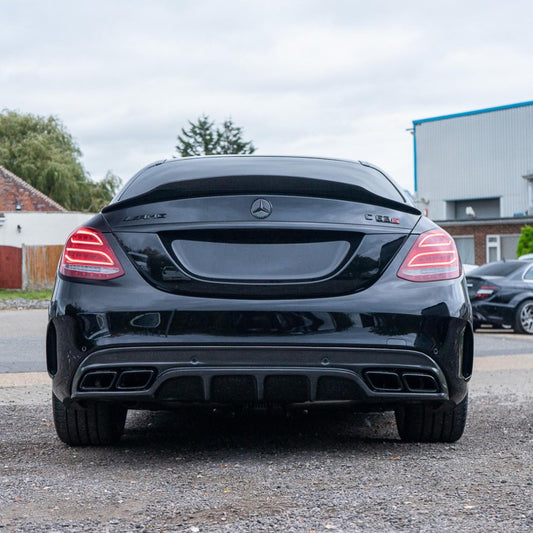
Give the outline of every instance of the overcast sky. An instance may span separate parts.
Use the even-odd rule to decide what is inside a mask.
[[[371,161],[387,171],[406,188],[413,189],[412,138],[406,129],[412,127],[412,120],[488,107],[533,100],[533,1],[414,1],[256,0],[46,1],[0,0],[2,27],[0,34],[0,108],[60,117],[81,147],[84,165],[94,178],[102,178],[109,168],[125,180],[150,161],[172,157],[180,128],[204,112],[218,121],[231,117],[262,154],[324,155]]]

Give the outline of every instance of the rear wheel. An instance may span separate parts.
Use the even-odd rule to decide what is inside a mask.
[[[395,412],[398,431],[402,440],[409,442],[453,442],[459,439],[462,435],[465,427],[466,421],[468,401],[468,395],[461,402],[451,409],[436,409],[429,405],[420,404],[418,405],[409,405],[398,407]]]
[[[53,393],[52,398],[53,415],[56,432],[62,441],[71,446],[104,445],[115,444],[120,438],[124,428],[127,412],[124,407],[103,403],[91,403],[85,409],[70,407],[66,407]]]
[[[526,300],[518,306],[515,317],[514,331],[517,333],[533,334],[533,300]]]

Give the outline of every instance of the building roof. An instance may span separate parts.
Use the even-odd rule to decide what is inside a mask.
[[[0,211],[10,212],[8,211],[43,212],[67,212],[66,209],[47,196],[30,185],[10,171],[0,165]],[[21,207],[18,210],[17,205]]]
[[[497,225],[501,225],[518,224],[522,226],[527,225],[533,225],[533,217],[529,216],[519,216],[515,217],[497,217],[499,218],[464,219],[459,220],[455,219],[441,220],[433,220],[442,227],[453,226],[471,226],[488,225],[492,226]]]
[[[529,106],[533,105],[533,100],[524,102],[500,106],[464,112],[459,113],[428,118],[423,119],[413,120],[413,125],[416,126],[423,123],[443,120],[456,118],[473,115],[481,114],[510,109]]]

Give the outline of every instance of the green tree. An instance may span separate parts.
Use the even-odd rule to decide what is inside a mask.
[[[89,188],[86,200],[83,204],[83,210],[91,212],[98,212],[106,205],[107,205],[114,196],[121,185],[121,179],[111,171],[107,171],[106,176],[98,182],[90,181],[88,182]]]
[[[521,232],[517,247],[517,258],[524,254],[533,253],[533,227],[526,225],[521,228]]]
[[[207,115],[203,115],[198,118],[196,122],[188,121],[190,127],[181,129],[181,135],[177,135],[178,143],[175,148],[181,157],[208,155],[233,154],[250,154],[254,153],[256,149],[251,141],[243,141],[243,129],[235,125],[231,118],[224,121],[221,127],[215,127],[215,121],[211,121]]]
[[[99,210],[111,200],[120,183],[120,178],[109,172],[101,182],[92,181],[81,163],[82,152],[77,144],[62,122],[56,117],[51,116],[47,117],[20,113],[10,110],[3,110],[0,114],[0,165],[8,169],[45,194],[69,210],[90,211]]]

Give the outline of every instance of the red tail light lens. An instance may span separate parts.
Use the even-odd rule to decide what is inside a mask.
[[[477,291],[475,295],[475,298],[487,298],[491,296],[497,291],[499,287],[495,286],[481,286]]]
[[[459,277],[461,273],[461,268],[458,253],[453,239],[448,233],[440,229],[423,232],[417,239],[408,253],[397,274],[401,278],[411,281],[418,282],[432,281],[452,279]]]
[[[111,247],[103,234],[96,230],[85,227],[81,227],[71,234],[65,246],[62,256],[60,266],[60,273],[67,277],[91,280],[108,280],[116,278],[124,274],[123,269]]]

